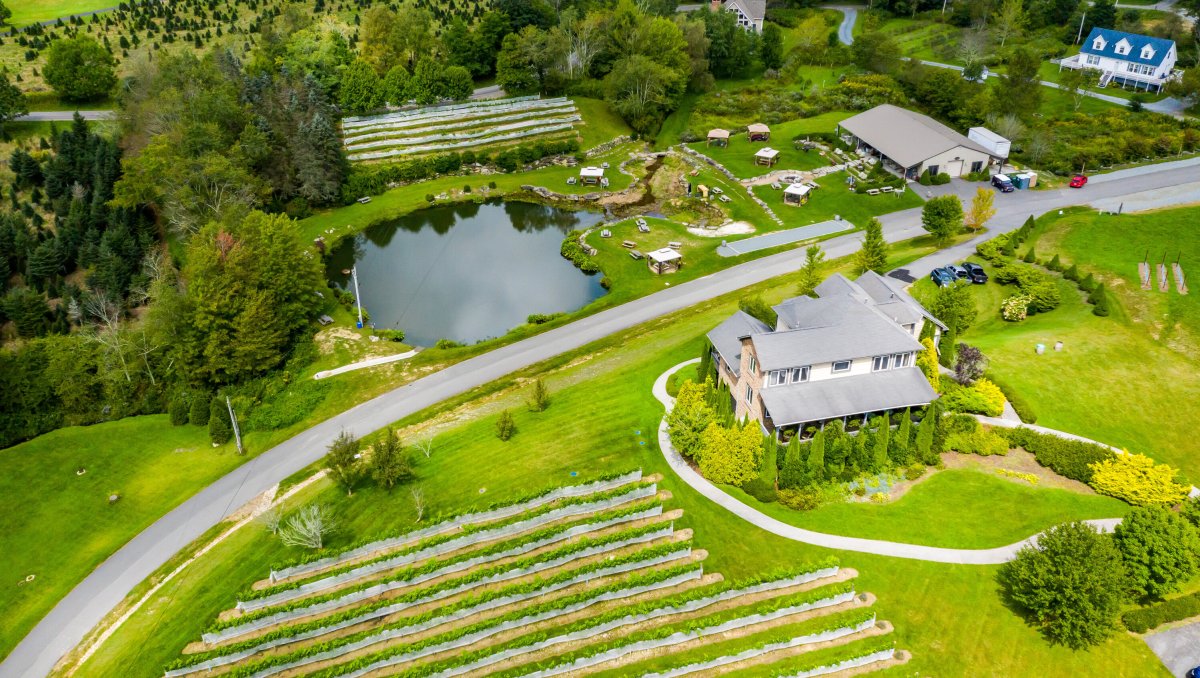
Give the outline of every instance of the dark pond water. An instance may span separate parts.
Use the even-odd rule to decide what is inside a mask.
[[[501,335],[524,322],[529,314],[573,311],[604,294],[598,276],[586,276],[558,254],[564,234],[573,229],[582,229],[601,221],[602,214],[563,210],[529,203],[495,202],[429,208],[369,229],[352,240],[343,241],[330,253],[329,278],[338,286],[353,291],[348,269],[357,262],[361,299],[375,327],[403,329],[407,342],[427,347],[444,338],[466,343]]]

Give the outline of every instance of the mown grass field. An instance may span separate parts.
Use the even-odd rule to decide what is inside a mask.
[[[654,379],[669,367],[698,353],[702,334],[736,307],[737,293],[661,319],[521,373],[470,396],[454,400],[401,424],[442,423],[431,459],[419,458],[416,482],[430,500],[430,512],[444,514],[571,482],[571,471],[585,477],[636,467],[665,475],[659,486],[673,493],[669,505],[686,511],[676,527],[694,529],[696,546],[709,552],[706,569],[742,578],[780,566],[818,559],[833,552],[784,540],[755,529],[694,493],[669,473],[653,438],[662,410],[649,393]],[[1121,634],[1094,650],[1077,652],[1049,645],[1002,603],[996,593],[995,568],[942,565],[838,552],[843,565],[860,571],[860,589],[877,594],[879,616],[896,624],[898,645],[915,653],[904,675],[969,675],[983,667],[999,675],[1073,675],[1096,671],[1115,676],[1157,676],[1166,674],[1143,642]],[[154,676],[248,583],[262,577],[267,565],[290,552],[259,527],[250,527],[213,550],[165,588],[110,639],[78,675]],[[324,480],[303,491],[297,505],[317,501],[333,507],[342,527],[330,545],[344,544],[367,535],[411,529],[414,515],[404,487],[389,493],[365,484],[350,497]],[[529,377],[543,375],[553,395],[549,409],[539,414],[525,410]],[[498,410],[509,407],[516,417],[517,434],[503,443],[493,435]],[[794,275],[757,287],[772,303],[786,296],[795,284]],[[935,523],[955,507],[951,502],[933,515],[897,514],[895,521]],[[963,519],[944,532],[969,540],[977,526]],[[976,521],[1011,525],[1013,511],[991,511]],[[426,433],[404,430],[408,440]]]
[[[820,178],[817,182],[821,187],[812,194],[808,203],[800,206],[791,205],[783,203],[783,191],[774,189],[767,185],[754,187],[754,191],[785,223],[785,227],[792,228],[834,219],[837,215],[861,229],[870,218],[901,210],[920,207],[924,202],[913,189],[898,193],[873,195],[858,194],[848,190],[843,171]]]
[[[1200,260],[1200,244],[1187,225],[1200,218],[1199,208],[1186,208],[1138,215],[1106,216],[1078,209],[1042,218],[1033,246],[1043,260],[1057,253],[1066,264],[1076,263],[1084,273],[1091,272],[1108,286],[1111,316],[1097,318],[1072,284],[1062,281],[1062,305],[1050,313],[1037,315],[1017,324],[999,319],[999,303],[1013,290],[993,284],[973,287],[980,319],[960,340],[979,346],[991,360],[992,369],[1026,398],[1038,414],[1038,424],[1069,431],[1146,454],[1178,467],[1192,483],[1200,477],[1200,463],[1194,454],[1195,442],[1186,423],[1200,413],[1200,382],[1194,358],[1200,332],[1200,300],[1195,296],[1141,290],[1136,263],[1150,250],[1153,262],[1169,252],[1169,262],[1177,256],[1185,263]],[[1034,354],[1038,342],[1048,346],[1045,355]],[[1052,351],[1056,340],[1065,342],[1063,351]]]
[[[37,22],[46,21],[81,13],[113,7],[117,4],[109,0],[15,0],[7,4],[13,15],[8,20],[8,25],[20,27]]]

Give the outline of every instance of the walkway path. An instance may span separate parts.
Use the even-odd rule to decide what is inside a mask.
[[[780,537],[827,548],[859,552],[890,557],[945,563],[976,565],[997,565],[1012,560],[1023,547],[1036,543],[1038,535],[1017,543],[997,548],[980,550],[943,548],[827,534],[793,526],[766,515],[722,491],[695,471],[671,445],[665,415],[659,426],[658,437],[660,448],[673,471],[692,488],[710,500],[750,523]],[[688,365],[697,363],[700,359],[693,359],[674,366],[658,378],[653,387],[653,396],[662,403],[669,413],[675,400],[667,394],[666,385],[670,375]],[[1084,521],[1104,531],[1110,531],[1120,522],[1120,518]]]
[[[93,121],[115,119],[115,111],[109,110],[85,110],[85,111],[37,111],[15,118],[15,122],[54,122],[71,121],[77,112],[86,120]]]
[[[799,269],[804,261],[803,249],[795,249],[743,263],[607,310],[448,367],[350,409],[303,432],[258,456],[183,502],[113,554],[54,607],[0,665],[0,677],[43,676],[142,581],[188,545],[241,506],[290,475],[321,458],[329,442],[343,430],[362,436],[445,400],[529,366],[664,315]],[[988,224],[990,233],[977,240],[1017,229],[1029,215],[1095,200],[1127,200],[1131,196],[1190,186],[1200,197],[1200,157],[1096,176],[1084,190],[1024,191],[996,197],[997,214]],[[883,218],[885,240],[893,242],[923,235],[919,209],[894,213]],[[851,255],[860,247],[861,235],[849,233],[821,243],[829,259]],[[930,268],[957,260],[974,248],[974,240],[965,249],[953,248],[922,259]]]
[[[806,226],[784,230],[735,241],[731,243],[723,242],[717,249],[717,254],[722,257],[733,257],[752,252],[820,237],[854,229],[854,225],[844,220],[830,220]]]
[[[314,375],[314,379],[322,379],[353,371],[395,362],[407,359],[417,355],[418,350],[414,349],[403,353],[373,358],[332,369],[321,371]]]

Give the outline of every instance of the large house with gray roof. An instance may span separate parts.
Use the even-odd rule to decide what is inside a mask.
[[[992,150],[927,116],[890,104],[882,104],[844,120],[839,124],[838,135],[847,137],[852,145],[862,152],[879,157],[886,167],[909,179],[916,179],[927,169],[931,175],[946,173],[953,177],[960,177],[969,173],[987,171],[995,164],[1003,162],[1004,158],[994,155]]]
[[[1126,87],[1158,92],[1178,74],[1174,68],[1177,60],[1176,42],[1167,39],[1102,28],[1093,28],[1081,47],[1079,54],[1063,59],[1060,63],[1060,68],[1095,70],[1100,73],[1100,87],[1107,86],[1110,82]]]
[[[932,324],[935,344],[945,327],[904,290],[901,282],[869,272],[852,281],[837,273],[816,288],[816,298],[806,296],[789,299],[774,307],[778,319],[774,328],[740,310],[708,334],[719,379],[729,387],[736,417],[757,420],[764,429],[785,437],[836,419],[843,420],[930,404],[937,395],[915,362],[922,346],[918,339],[928,322]]]
[[[736,16],[738,25],[747,31],[762,32],[766,10],[766,0],[711,0],[711,11],[718,11],[722,10],[732,12]]]

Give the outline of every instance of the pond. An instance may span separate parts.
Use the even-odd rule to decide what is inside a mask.
[[[531,203],[494,201],[428,208],[370,228],[353,239],[344,241],[331,251],[327,274],[336,286],[354,291],[348,270],[357,263],[361,299],[374,327],[403,329],[406,343],[429,347],[442,338],[467,343],[498,336],[525,322],[530,314],[574,311],[604,294],[599,275],[587,276],[558,254],[565,233],[594,225],[603,218],[599,213],[570,211]]]

